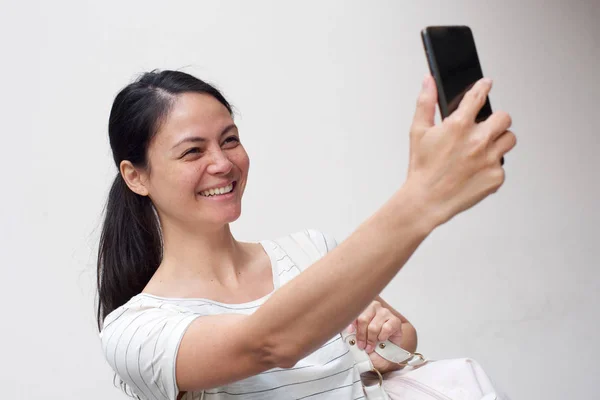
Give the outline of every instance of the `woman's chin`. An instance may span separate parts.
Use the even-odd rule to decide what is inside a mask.
[[[220,213],[220,215],[213,215],[206,219],[213,225],[217,226],[221,226],[229,224],[234,222],[239,218],[241,214],[241,210],[232,210],[226,213]]]
[[[185,221],[194,225],[202,226],[206,227],[211,226],[210,230],[217,229],[227,224],[229,224],[239,219],[241,212],[241,205],[238,201],[237,203],[223,204],[216,204],[211,207],[204,205],[199,207],[195,207],[195,210],[183,214],[179,213]]]

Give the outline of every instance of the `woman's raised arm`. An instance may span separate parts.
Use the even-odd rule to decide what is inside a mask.
[[[475,118],[491,87],[491,82],[485,79],[478,82],[467,94],[456,111],[439,125],[434,125],[436,92],[432,77],[425,78],[411,130],[411,147],[409,173],[405,184],[375,213],[344,241],[310,268],[275,292],[255,313],[249,316],[229,315],[197,318],[186,331],[178,351],[176,375],[180,390],[195,390],[217,386],[236,381],[274,367],[290,367],[346,327],[389,283],[432,230],[497,190],[504,182],[504,172],[499,159],[516,145],[515,135],[508,131],[511,121],[507,113],[497,112],[484,122],[477,124]]]

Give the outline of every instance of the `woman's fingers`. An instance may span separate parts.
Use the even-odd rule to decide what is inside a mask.
[[[373,351],[378,342],[387,340],[388,338],[401,332],[402,326],[402,321],[387,309],[381,306],[378,301],[373,301],[357,319],[352,325],[347,328],[348,332],[356,331],[357,346],[368,353]]]
[[[426,75],[423,82],[421,91],[418,97],[416,108],[411,128],[411,138],[414,140],[425,133],[430,128],[434,126],[435,113],[437,102],[437,90],[432,75]]]
[[[356,325],[356,335],[357,345],[361,350],[365,350],[368,333],[368,329],[369,325],[374,317],[376,313],[372,306],[369,306],[357,319],[355,323]]]
[[[496,111],[485,121],[480,124],[481,128],[487,133],[489,143],[491,143],[497,139],[501,135],[507,131],[512,125],[512,120],[511,116],[507,113],[503,111]]]
[[[381,308],[371,321],[367,329],[367,338],[366,340],[367,344],[365,350],[369,353],[373,350],[377,343],[378,339],[383,327],[390,318],[395,317],[387,309]]]
[[[492,86],[492,81],[488,78],[482,78],[475,83],[471,89],[467,91],[465,95],[462,99],[458,107],[447,119],[460,122],[462,124],[469,123],[474,124],[477,115],[485,103]]]
[[[383,342],[387,340],[392,336],[397,336],[395,337],[401,336],[402,328],[402,321],[398,318],[391,318],[384,323],[380,330],[377,340],[379,342]]]
[[[490,158],[489,162],[493,164],[499,161],[502,157],[516,146],[517,140],[515,134],[511,131],[506,130],[499,137],[490,144],[488,153]]]

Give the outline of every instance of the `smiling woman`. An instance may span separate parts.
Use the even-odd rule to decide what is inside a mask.
[[[229,109],[212,95],[195,92],[187,92],[170,99],[168,113],[160,123],[148,147],[148,167],[142,168],[125,159],[120,162],[121,175],[131,190],[140,196],[148,196],[159,213],[165,241],[173,237],[169,229],[173,226],[189,226],[191,230],[197,231],[198,227],[212,227],[216,225],[223,225],[235,221],[241,213],[241,200],[248,174],[249,161],[248,156],[240,142],[239,135]],[[219,203],[210,202],[206,203],[207,197],[201,193],[209,190],[214,195],[215,189],[224,188],[232,184],[237,181],[236,189],[227,196],[212,196],[210,200],[220,199]]]
[[[378,343],[389,341],[413,353],[416,348],[416,331],[407,319],[378,296],[428,234],[439,225],[481,200],[502,185],[503,173],[499,160],[515,143],[505,120],[491,117],[483,131],[471,123],[491,87],[487,81],[478,82],[459,107],[461,121],[433,126],[436,97],[431,77],[426,77],[412,128],[411,161],[408,180],[389,201],[339,246],[331,236],[311,229],[284,237],[288,244],[282,248],[280,239],[248,243],[235,240],[228,225],[240,217],[242,199],[248,178],[249,162],[228,102],[213,86],[180,71],[147,72],[116,95],[109,120],[109,138],[118,173],[109,193],[98,256],[98,322],[104,355],[128,392],[141,399],[255,399],[356,399],[365,397],[354,361],[340,334],[346,327],[355,332],[357,348],[367,351],[371,362],[383,373],[399,369],[401,365],[385,361],[375,350]],[[306,270],[294,262],[292,252],[303,251],[300,242],[310,243],[319,255]]]
[[[214,181],[223,179],[219,171],[235,172],[239,179],[247,177],[247,155],[242,148],[231,144],[232,140],[228,139],[224,150],[214,151],[215,141],[223,140],[219,134],[216,138],[214,128],[220,124],[228,129],[217,131],[227,133],[238,143],[237,131],[233,129],[230,105],[220,93],[211,86],[186,74],[175,72],[152,73],[144,75],[121,91],[114,100],[109,122],[109,137],[114,160],[120,171],[116,177],[109,194],[98,259],[99,307],[98,311],[99,323],[112,311],[143,290],[163,260],[163,240],[168,238],[170,222],[157,220],[155,212],[163,219],[177,219],[185,223],[198,223],[196,218],[227,218],[219,214],[215,215],[193,204],[203,200],[201,185],[211,186],[202,172],[208,168],[217,174],[207,178]],[[221,151],[234,152],[244,171],[234,165]],[[208,158],[215,158],[216,162],[200,164],[191,162],[208,152]],[[191,137],[189,131],[201,127],[206,137]],[[229,213],[234,220],[239,214],[239,206],[234,204]]]

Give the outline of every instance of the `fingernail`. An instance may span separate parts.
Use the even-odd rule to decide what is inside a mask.
[[[373,350],[374,346],[370,344],[368,344],[365,349],[366,352],[369,353]]]
[[[366,342],[361,340],[357,342],[357,345],[359,349],[364,350],[366,343]]]
[[[488,85],[491,85],[492,83],[492,79],[485,77],[487,78],[483,78],[483,82]]]
[[[349,333],[353,333],[355,329],[354,330],[354,325],[350,324],[352,325],[350,325],[346,328],[346,332]]]

